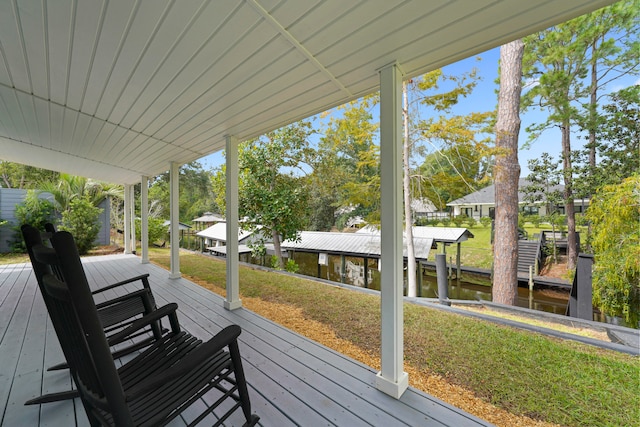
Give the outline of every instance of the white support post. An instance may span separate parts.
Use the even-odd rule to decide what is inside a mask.
[[[379,70],[380,74],[380,151],[381,173],[381,336],[381,369],[376,378],[376,385],[379,390],[398,399],[408,387],[408,375],[403,369],[403,254],[402,225],[403,221],[402,210],[403,205],[402,170],[402,138],[401,113],[402,75],[398,65],[394,63]]]
[[[141,263],[145,264],[149,263],[149,247],[148,224],[148,182],[149,180],[147,176],[141,176],[141,206],[140,210],[141,216]]]
[[[175,162],[170,162],[170,277],[172,279],[176,279],[181,277],[179,261],[179,185],[179,171],[180,165]]]
[[[130,192],[130,198],[129,196],[130,204],[130,219],[131,223],[130,228],[130,253],[136,254],[136,238],[135,227],[136,229],[135,220],[135,188],[134,184],[129,186]]]
[[[130,187],[132,186],[126,183],[124,186],[124,229],[123,233],[124,241],[124,254],[131,254],[131,231],[130,229],[131,225],[131,221],[130,217],[131,213],[130,205],[132,204]]]
[[[460,280],[461,276],[461,242],[457,242],[457,247],[456,262],[457,272],[456,279]]]
[[[239,297],[239,261],[238,238],[238,178],[239,174],[238,169],[238,143],[237,138],[230,136],[226,136],[226,145],[225,149],[226,155],[226,241],[226,299],[223,306],[228,310],[234,310],[243,306]]]

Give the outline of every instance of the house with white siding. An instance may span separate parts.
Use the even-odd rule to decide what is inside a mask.
[[[484,217],[489,217],[493,218],[495,209],[495,185],[493,184],[446,204],[453,209],[453,217],[463,215],[477,219]],[[547,205],[543,202],[532,203],[525,200],[525,192],[521,190],[529,185],[529,181],[522,177],[519,181],[519,187],[518,198],[521,211],[526,214],[544,216],[549,214]],[[584,212],[589,203],[589,199],[575,199],[575,205],[576,213]],[[553,186],[551,190],[564,191],[564,185]],[[562,214],[564,213],[564,205],[554,207]]]

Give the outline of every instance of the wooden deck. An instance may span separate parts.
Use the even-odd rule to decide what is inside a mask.
[[[145,272],[150,273],[152,286],[159,305],[169,302],[178,302],[180,325],[195,335],[205,340],[230,323],[236,323],[243,328],[240,345],[254,411],[261,417],[260,425],[265,426],[462,426],[476,426],[489,424],[422,392],[411,388],[398,401],[375,389],[375,370],[280,326],[246,309],[231,312],[224,309],[222,298],[184,279],[170,280],[167,271],[150,264],[142,265],[136,256],[114,255],[84,259],[87,274],[97,287]],[[68,371],[47,372],[45,368],[63,360],[62,355],[29,264],[0,265],[0,426],[84,426],[89,425],[79,400],[45,404],[38,406],[23,406],[24,401],[46,392],[61,391],[72,387]],[[238,415],[224,425],[242,425],[242,418]],[[184,425],[191,415],[187,413],[173,425]]]

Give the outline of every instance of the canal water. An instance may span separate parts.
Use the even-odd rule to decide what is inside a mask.
[[[292,257],[300,269],[296,273],[308,276],[375,290],[380,290],[380,273],[377,259],[365,259],[361,257],[353,257],[345,256],[343,262],[342,257],[329,254],[324,260],[324,264],[319,264],[319,254],[295,252]],[[569,289],[540,287],[531,291],[526,287],[518,287],[517,306],[556,314],[565,315],[569,297]],[[462,273],[468,280],[449,279],[448,293],[450,299],[477,301],[481,300],[492,301],[491,288],[488,279],[468,273]],[[437,281],[435,270],[428,268],[423,268],[421,293],[418,295],[425,298],[438,298]],[[631,327],[623,319],[604,316],[595,308],[592,316],[594,321]],[[267,257],[256,258],[248,254],[241,254],[240,261],[269,267]],[[484,281],[488,284],[477,284]],[[469,280],[478,281],[474,283]]]
[[[519,287],[518,291],[517,306],[531,309],[565,315],[568,299],[568,292],[544,289],[535,289],[531,291],[527,288]],[[480,285],[471,283],[453,278],[449,280],[449,285],[448,290],[450,299],[469,300],[481,300],[492,301],[491,287],[487,285]],[[437,282],[436,277],[429,275],[423,275],[423,280],[422,297],[437,298]]]
[[[299,267],[298,273],[305,275],[376,290],[380,290],[380,273],[377,259],[364,259],[360,257],[344,257],[344,261],[338,256],[329,255],[323,265],[318,264],[318,254],[297,252],[292,255],[294,260]],[[565,314],[568,298],[568,292],[543,289],[536,289],[531,293],[528,288],[519,287],[517,306],[559,314]],[[449,279],[449,298],[464,300],[482,300],[491,301],[491,287],[487,285],[475,284],[463,280]],[[434,271],[422,269],[422,291],[420,296],[428,298],[437,298],[437,283]]]

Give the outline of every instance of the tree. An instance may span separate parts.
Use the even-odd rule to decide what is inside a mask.
[[[479,81],[475,70],[458,76],[444,75],[441,69],[423,75],[413,86],[417,92],[412,97],[422,108],[422,114],[429,116],[424,119],[417,117],[409,121],[412,151],[423,159],[422,163],[415,171],[412,177],[412,196],[428,198],[438,209],[443,210],[449,202],[489,184],[489,159],[493,153],[489,146],[491,141],[487,127],[495,112],[475,112],[464,115],[452,115],[452,109],[460,100],[471,93]]]
[[[560,161],[556,161],[547,153],[542,153],[540,159],[530,159],[528,165],[530,172],[527,178],[528,184],[522,188],[525,202],[533,204],[543,203],[546,208],[548,222],[552,225],[552,250],[554,263],[557,263],[556,227],[560,221],[560,216],[556,207],[563,203],[563,194],[559,188],[562,172],[559,168]]]
[[[421,196],[426,198],[432,202],[438,210],[445,210],[448,202],[455,200],[490,184],[490,177],[487,169],[488,165],[484,164],[487,159],[486,154],[480,152],[470,145],[458,147],[443,148],[427,155],[417,171],[417,175],[421,178],[419,191]]]
[[[370,96],[346,104],[340,108],[343,113],[332,118],[318,145],[317,156],[314,166],[313,182],[321,187],[328,200],[333,200],[332,206],[336,209],[342,208],[351,211],[346,215],[362,215],[370,224],[379,222],[380,187],[379,162],[379,146],[373,142],[380,125],[373,122],[371,110],[378,101],[377,96]]]
[[[638,18],[640,10],[640,2],[636,0],[620,1],[612,5],[582,16],[575,19],[583,30],[582,36],[590,46],[589,70],[590,79],[589,86],[589,100],[583,108],[582,126],[588,133],[588,164],[591,171],[596,167],[597,139],[598,128],[604,123],[599,115],[598,110],[602,89],[615,80],[627,74],[637,73],[640,66],[640,43],[638,39]]]
[[[528,108],[536,102],[543,108],[549,110],[549,115],[543,123],[532,125],[527,128],[533,138],[537,137],[541,132],[553,126],[559,127],[561,132],[561,148],[563,166],[564,200],[568,231],[567,240],[568,270],[575,269],[577,258],[575,226],[575,208],[574,204],[571,138],[571,126],[577,116],[577,107],[574,103],[587,94],[582,81],[587,75],[586,60],[588,44],[579,37],[580,26],[574,21],[569,21],[555,27],[525,38],[526,50],[524,61],[525,76],[531,79],[537,77],[537,85],[533,86],[523,97],[523,105]]]
[[[640,170],[640,157],[636,154],[640,152],[640,85],[635,85],[610,95],[611,103],[604,106],[603,123],[598,129],[597,134],[599,143],[598,148],[601,160],[598,166],[600,170],[599,177],[611,183],[618,183]]]
[[[581,186],[581,194],[588,198],[594,193],[597,187],[607,184],[618,184],[640,170],[640,157],[636,154],[640,152],[640,97],[640,86],[635,85],[611,94],[606,97],[611,101],[602,107],[602,111],[599,116],[601,120],[596,132],[596,151],[598,155],[599,161],[593,168],[588,162],[584,162],[587,167],[579,169],[580,175],[580,182],[586,184]],[[584,156],[590,155],[590,146],[580,154]]]
[[[516,40],[500,47],[500,86],[496,127],[496,150],[494,174],[495,190],[495,232],[492,298],[494,302],[516,306],[517,299],[518,227],[518,212],[519,208],[518,189],[520,170],[518,159],[518,137],[520,126],[519,110],[520,106],[522,59],[524,48],[523,40]]]
[[[309,122],[301,121],[269,133],[255,140],[242,143],[239,148],[239,214],[242,219],[241,227],[273,239],[275,254],[281,269],[285,268],[281,252],[281,240],[297,240],[299,232],[307,226],[309,196],[307,175],[312,151],[309,147],[308,138],[314,132]],[[224,183],[224,169],[220,170],[213,182],[218,187]]]
[[[199,162],[195,161],[181,166],[179,170],[179,221],[188,221],[200,216],[205,212],[219,212],[220,208],[216,203],[217,195],[213,193],[213,189],[211,185],[212,172],[204,169]],[[150,215],[160,218],[169,218],[170,214],[169,189],[169,173],[165,172],[154,179],[149,189]]]
[[[403,107],[402,111],[404,126],[403,151],[403,193],[405,220],[405,236],[407,248],[407,297],[417,297],[417,281],[415,253],[413,237],[413,225],[411,209],[411,188],[410,184],[411,178],[410,162],[411,154],[411,145],[409,119],[409,106],[407,82],[403,82]]]
[[[604,186],[594,195],[586,215],[593,225],[593,232],[591,244],[594,252],[595,264],[593,275],[593,303],[606,315],[623,317],[630,326],[638,328],[640,317],[640,226],[640,200],[640,174],[625,179],[622,183]]]
[[[76,198],[86,197],[94,206],[98,206],[105,198],[110,196],[122,198],[122,191],[121,187],[82,177],[61,173],[58,180],[55,181],[45,182],[40,185],[41,190],[52,194],[56,203],[57,209],[61,212],[69,210],[71,201]]]
[[[523,95],[523,104],[527,109],[535,105],[548,112],[547,119],[541,123],[537,123],[527,128],[531,135],[531,140],[535,140],[540,133],[552,127],[559,127],[561,134],[561,148],[563,167],[565,213],[567,217],[568,270],[574,270],[577,258],[576,234],[571,137],[571,125],[587,123],[586,127],[592,131],[596,126],[594,110],[597,99],[597,90],[604,82],[603,78],[606,73],[598,74],[598,66],[604,64],[617,74],[626,73],[630,69],[622,70],[616,68],[637,67],[637,40],[630,46],[628,53],[636,57],[626,57],[627,50],[620,50],[615,43],[606,38],[608,33],[616,34],[627,27],[637,30],[637,24],[632,23],[636,18],[638,9],[637,0],[633,0],[561,24],[525,38],[524,74],[530,81],[536,83]],[[586,119],[580,113],[582,105],[588,105]],[[610,17],[620,12],[623,25],[618,17]]]
[[[415,198],[425,198],[424,187],[439,188],[440,184],[433,176],[439,174],[441,169],[431,170],[413,165],[415,155],[424,159],[425,154],[433,150],[439,154],[438,158],[446,161],[448,170],[456,161],[448,157],[459,159],[458,153],[463,152],[467,153],[486,141],[479,142],[477,138],[478,125],[483,126],[490,113],[474,113],[464,116],[451,116],[452,107],[463,97],[467,96],[475,87],[478,81],[475,70],[458,76],[446,75],[439,69],[403,83],[403,117],[404,127],[403,150],[403,181],[405,236],[407,243],[407,296],[415,296],[417,292],[415,254],[413,244],[411,201]],[[454,166],[453,176],[461,176]],[[433,114],[428,119],[422,117],[429,114]],[[427,190],[427,199],[431,199]],[[444,203],[437,203],[441,208]]]
[[[2,183],[5,188],[28,189],[38,189],[41,183],[57,181],[59,173],[52,171],[6,161],[0,161],[0,176],[2,179]]]

